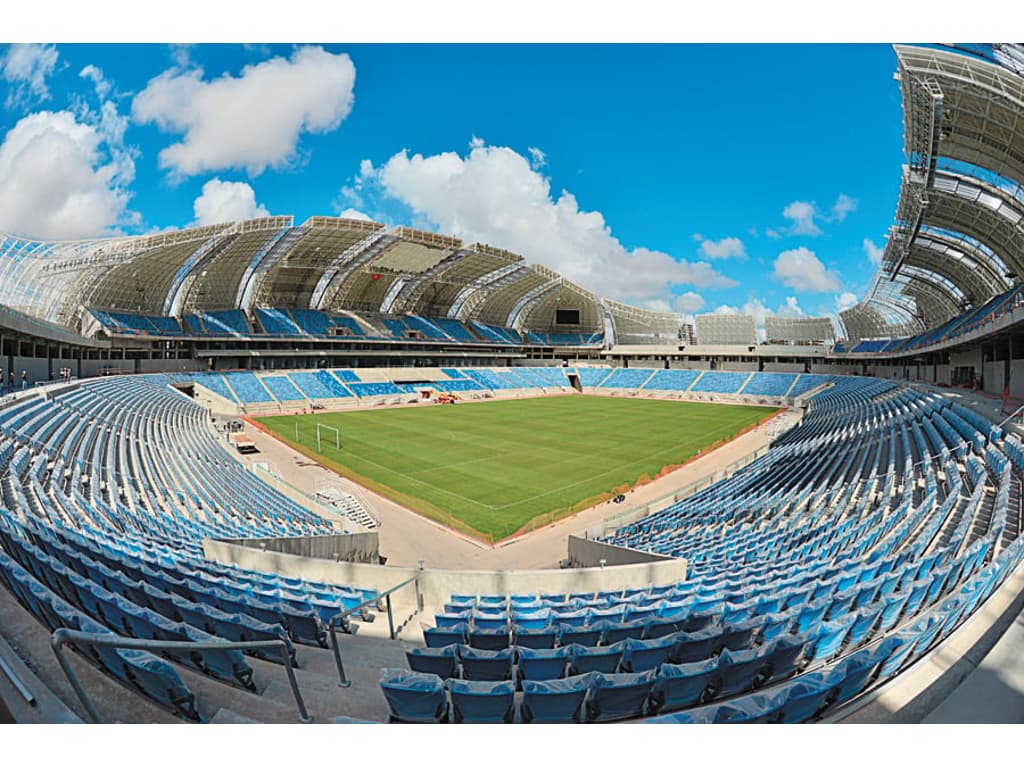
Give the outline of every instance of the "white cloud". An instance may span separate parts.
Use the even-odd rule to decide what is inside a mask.
[[[832,208],[832,213],[829,221],[842,222],[848,214],[856,210],[858,201],[840,192],[835,203]]]
[[[614,237],[601,212],[581,210],[575,197],[564,189],[555,199],[548,179],[532,168],[528,159],[511,149],[473,142],[467,157],[451,152],[426,157],[401,151],[377,169],[365,160],[353,188],[364,194],[371,186],[386,197],[404,203],[415,217],[440,231],[471,242],[480,241],[515,252],[551,268],[600,295],[641,303],[668,296],[673,286],[690,285],[700,288],[729,288],[738,284],[705,262],[678,261],[667,254],[641,247],[627,249]]]
[[[841,312],[851,308],[858,303],[858,298],[853,292],[844,292],[836,295],[835,299],[836,313]]]
[[[6,101],[6,107],[25,107],[34,99],[40,102],[48,100],[50,95],[46,80],[56,67],[59,56],[55,45],[25,44],[11,44],[0,61],[0,70],[4,79],[11,85]]]
[[[331,54],[318,47],[305,47],[295,50],[289,60],[279,57],[245,67],[238,78],[227,74],[207,82],[201,69],[169,69],[151,80],[132,102],[132,117],[137,124],[154,123],[164,132],[183,134],[183,141],[164,148],[159,155],[159,165],[185,177],[219,169],[242,168],[255,177],[268,167],[282,168],[295,160],[301,133],[323,133],[336,129],[351,111],[354,97],[355,68],[347,54]]]
[[[699,250],[702,256],[711,259],[746,258],[745,246],[739,238],[733,237],[727,237],[717,241],[706,239],[702,240]]]
[[[870,262],[874,265],[880,265],[882,262],[884,248],[876,245],[871,239],[865,238],[863,241],[863,249]]]
[[[96,93],[100,99],[105,99],[112,89],[111,83],[105,79],[103,72],[100,68],[90,64],[85,66],[79,73],[80,77],[87,79],[93,82]]]
[[[697,312],[704,308],[705,304],[704,298],[699,294],[691,291],[678,295],[673,299],[672,306],[676,311],[689,314]]]
[[[271,215],[264,206],[257,204],[254,190],[249,184],[242,182],[226,182],[214,177],[203,185],[201,194],[194,202],[193,206],[196,224],[202,226],[265,217]]]
[[[129,193],[125,190],[135,170],[130,157],[111,157],[111,148],[106,141],[117,137],[118,126],[115,117],[108,115],[108,125],[99,127],[81,122],[70,111],[54,112],[43,111],[23,117],[6,135],[0,147],[0,230],[38,239],[78,239],[110,234],[115,226],[125,218]]]
[[[781,239],[782,235],[777,230],[769,228],[766,231],[765,235],[771,239],[776,240]]]
[[[194,45],[190,43],[172,43],[170,46],[170,55],[172,60],[179,69],[186,69],[190,66],[191,60],[191,49]]]
[[[799,305],[797,297],[790,296],[786,298],[785,304],[779,307],[775,313],[777,316],[790,318],[801,317],[806,315]]]
[[[792,201],[783,211],[782,215],[793,223],[789,230],[789,234],[816,236],[821,235],[821,230],[814,221],[816,210],[814,203],[799,201]]]
[[[125,144],[125,135],[128,125],[128,117],[119,113],[116,101],[105,98],[115,91],[114,84],[106,78],[102,70],[91,64],[86,66],[79,72],[79,76],[92,82],[94,91],[99,103],[94,107],[90,105],[90,100],[87,96],[80,94],[72,98],[73,110],[79,123],[91,125],[98,132],[108,151],[111,165],[115,168],[114,180],[117,186],[125,189],[135,178],[135,159],[139,153],[137,148]],[[138,214],[132,214],[129,220],[136,224],[140,218]]]
[[[837,290],[843,285],[838,273],[826,269],[824,265],[810,249],[802,247],[782,252],[774,262],[773,278],[798,291],[809,291],[820,292]]]
[[[538,170],[547,164],[546,154],[541,150],[535,147],[529,147],[528,149],[531,159],[531,166],[534,170]]]
[[[372,218],[363,212],[354,208],[347,208],[338,213],[341,218],[353,219],[367,221],[372,221]]]

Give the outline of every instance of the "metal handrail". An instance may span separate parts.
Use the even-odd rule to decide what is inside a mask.
[[[1019,407],[1008,416],[996,425],[997,427],[1002,428],[1006,424],[1021,414],[1024,409],[1024,405]]]
[[[38,704],[36,697],[28,687],[15,672],[5,659],[0,656],[0,670],[14,687],[29,706],[34,707]]]
[[[347,678],[344,668],[337,636],[336,628],[350,616],[355,613],[372,604],[378,604],[382,597],[386,599],[386,607],[388,618],[390,639],[395,640],[395,634],[391,598],[391,594],[414,581],[417,585],[416,598],[417,611],[422,608],[422,598],[419,592],[418,585],[419,574],[417,574],[378,595],[363,602],[332,617],[328,624],[332,648],[339,676],[339,686],[346,688],[351,687],[351,682]]]
[[[215,650],[249,650],[278,647],[284,650],[286,672],[299,712],[299,720],[304,723],[310,723],[314,720],[308,713],[297,683],[292,662],[293,646],[287,636],[274,640],[250,641],[232,641],[222,640],[198,642],[182,641],[164,641],[130,638],[115,635],[92,633],[58,627],[51,636],[51,646],[64,672],[92,722],[100,723],[99,717],[63,652],[64,646],[69,643],[79,641],[101,646],[150,651],[164,651],[185,650],[192,651]]]

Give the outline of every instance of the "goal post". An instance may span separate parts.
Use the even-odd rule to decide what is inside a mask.
[[[322,431],[334,432],[334,442],[336,450],[340,450],[340,433],[338,428],[321,423],[317,423],[316,426],[317,448],[318,452],[322,454],[322,442],[323,438]],[[328,434],[328,441],[330,436]]]

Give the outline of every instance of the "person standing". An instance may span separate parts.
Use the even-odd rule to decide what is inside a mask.
[[[21,381],[22,387],[21,385],[22,390],[27,389],[28,385],[28,378],[27,371],[23,370],[21,374]]]

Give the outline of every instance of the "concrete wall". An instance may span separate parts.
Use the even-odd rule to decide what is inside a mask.
[[[447,601],[452,594],[561,593],[628,589],[679,583],[686,579],[686,562],[675,559],[613,567],[552,570],[496,571],[454,571],[384,566],[308,558],[282,553],[252,549],[223,541],[205,540],[204,545],[205,556],[211,559],[249,569],[320,581],[385,591],[413,576],[418,576],[418,586],[427,614]],[[416,606],[416,594],[411,588],[403,588],[394,594],[392,600],[400,624]]]
[[[568,538],[568,558],[573,568],[602,567],[602,559],[605,567],[626,565],[640,563],[659,562],[673,559],[667,556],[606,543],[584,538],[570,534]]]
[[[168,359],[162,360],[138,360],[138,371],[143,373],[156,372],[173,372],[196,371],[206,370],[206,366],[195,359],[182,360]],[[130,363],[135,361],[127,361]]]
[[[851,374],[860,373],[860,363],[852,363],[838,362],[836,363],[811,363],[811,372],[816,373],[836,375]]]
[[[758,371],[759,362],[746,362],[724,361],[719,365],[719,370],[727,371],[750,372],[754,372]]]
[[[982,356],[980,347],[964,350],[950,350],[949,363],[951,367],[968,367],[973,366],[979,373],[982,369]]]
[[[304,557],[338,561],[379,564],[379,538],[376,532],[360,533],[316,536],[259,538],[247,539],[225,539],[224,541],[246,547]]]
[[[935,383],[948,386],[950,383],[950,365],[935,365]]]
[[[805,363],[786,363],[776,362],[774,363],[764,363],[764,372],[802,373],[805,371]]]
[[[1004,361],[992,361],[984,363],[983,375],[984,379],[984,391],[993,394],[1002,394],[1004,383]]]
[[[1024,360],[1011,360],[1010,397],[1024,397]]]
[[[5,355],[0,358],[2,368],[4,372],[4,385],[8,385],[8,374],[11,369],[15,374],[15,388],[21,388],[21,371],[26,371],[28,375],[28,381],[31,388],[35,383],[49,381],[48,359],[44,358],[31,358],[15,356],[11,358]]]

